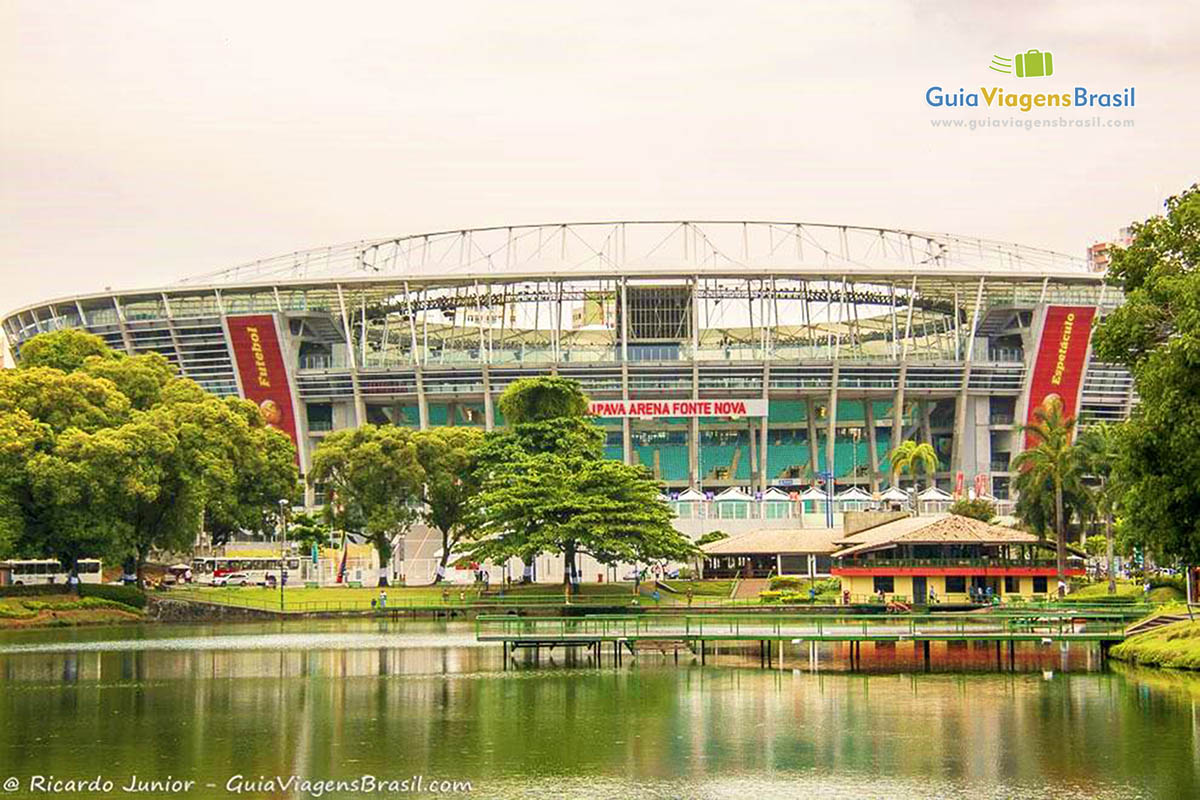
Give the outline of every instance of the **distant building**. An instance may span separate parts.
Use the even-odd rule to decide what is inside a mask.
[[[1046,545],[1033,534],[956,515],[941,514],[903,518],[861,530],[838,540],[841,547],[834,555],[832,574],[840,578],[843,591],[849,593],[851,602],[867,602],[882,595],[888,601],[924,604],[932,597],[939,603],[963,603],[982,592],[985,596],[1026,598],[1056,592],[1056,562]],[[1079,558],[1071,557],[1066,574],[1076,577],[1085,573]]]
[[[1103,272],[1107,270],[1111,262],[1112,251],[1114,247],[1128,247],[1132,242],[1132,228],[1124,227],[1119,230],[1115,240],[1095,243],[1087,248],[1087,262],[1090,270],[1094,272]]]
[[[583,298],[582,304],[571,310],[572,329],[597,328],[613,329],[616,323],[616,295],[611,292],[586,292]]]

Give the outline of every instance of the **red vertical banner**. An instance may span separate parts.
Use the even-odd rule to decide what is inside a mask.
[[[228,316],[226,320],[243,397],[255,403],[268,425],[287,434],[299,450],[297,430],[291,391],[281,345],[273,314]]]
[[[1031,386],[1026,423],[1033,423],[1035,410],[1056,398],[1061,402],[1065,417],[1074,417],[1087,357],[1090,334],[1095,312],[1094,306],[1048,306],[1031,380]],[[1027,433],[1025,441],[1026,449],[1032,445],[1031,438]]]
[[[964,493],[964,472],[960,470],[956,472],[954,490],[953,494],[955,498],[961,498]]]

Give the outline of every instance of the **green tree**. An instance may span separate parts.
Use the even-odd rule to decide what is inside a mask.
[[[17,370],[0,370],[0,413],[20,410],[46,425],[57,435],[71,427],[90,432],[122,424],[130,419],[132,409],[130,402],[111,381],[82,373],[65,373],[55,368],[37,367]],[[36,343],[40,336],[29,341]]]
[[[151,552],[186,548],[196,536],[205,516],[250,529],[279,498],[296,492],[295,452],[287,436],[266,426],[254,403],[211,395],[189,380],[177,378],[167,361],[158,355],[126,357],[96,346],[97,339],[74,330],[34,336],[21,350],[21,369],[0,372],[0,428],[23,432],[22,470],[0,462],[0,511],[7,529],[18,533],[14,548],[28,555],[55,555],[69,565],[81,555],[132,556],[139,574]]]
[[[711,543],[729,538],[729,534],[719,530],[714,530],[704,534],[697,540],[696,544],[699,548]]]
[[[1096,480],[1098,485],[1091,491],[1094,508],[1105,524],[1105,537],[1106,567],[1110,594],[1116,594],[1116,578],[1114,566],[1114,546],[1113,523],[1123,490],[1118,480],[1114,480],[1114,467],[1120,454],[1119,431],[1117,426],[1106,423],[1100,423],[1086,429],[1079,438],[1077,445],[1083,472]],[[1092,554],[1092,548],[1088,546],[1088,552]],[[1090,538],[1086,544],[1091,545]]]
[[[88,358],[115,359],[120,355],[109,348],[101,337],[78,329],[65,329],[56,332],[35,336],[22,344],[18,355],[17,364],[19,368],[28,369],[46,367],[69,373],[79,370]]]
[[[417,458],[424,472],[423,488],[424,520],[441,533],[442,551],[434,583],[441,581],[450,556],[466,532],[469,514],[469,500],[480,491],[480,478],[477,468],[485,437],[483,432],[475,428],[456,426],[433,428],[413,434],[417,449]]]
[[[305,550],[310,550],[315,545],[319,547],[329,546],[331,537],[332,529],[328,523],[315,515],[305,512],[292,515],[289,519],[287,529],[289,539],[297,543]]]
[[[1033,411],[1033,423],[1019,428],[1031,438],[1032,446],[1019,454],[1012,464],[1021,474],[1018,479],[1018,488],[1023,498],[1028,493],[1035,494],[1047,486],[1053,487],[1058,588],[1060,600],[1065,594],[1066,566],[1066,526],[1064,494],[1067,488],[1074,489],[1079,486],[1080,473],[1078,452],[1072,442],[1075,420],[1064,415],[1062,403],[1052,396],[1049,401]]]
[[[152,548],[168,550],[186,548],[199,531],[204,498],[193,470],[198,464],[182,452],[172,416],[162,411],[139,412],[131,422],[91,433],[73,429],[60,436],[52,453],[38,455],[29,466],[35,498],[49,510],[53,521],[41,546],[68,562],[99,549],[111,552],[115,546],[133,554],[139,581]]]
[[[78,371],[93,377],[106,379],[112,382],[120,393],[128,399],[132,408],[145,411],[161,402],[163,391],[176,375],[175,369],[166,358],[156,352],[127,357],[88,356]]]
[[[953,503],[949,509],[949,513],[958,515],[990,523],[996,518],[996,509],[993,502],[984,498],[976,498],[972,499],[962,498]]]
[[[473,503],[472,557],[502,561],[515,556],[527,562],[543,551],[564,555],[564,584],[574,587],[578,554],[587,553],[603,564],[628,561],[688,558],[696,552],[692,544],[673,528],[671,509],[659,499],[660,488],[646,469],[603,458],[603,431],[586,417],[587,399],[577,382],[556,378],[536,378],[513,382],[499,400],[509,428],[489,434],[479,461],[481,488]]]
[[[937,454],[933,446],[928,443],[918,443],[911,440],[907,440],[902,442],[893,449],[889,456],[892,485],[899,487],[899,476],[906,471],[913,475],[915,483],[917,472],[922,472],[929,477],[931,483],[939,464]]]
[[[314,453],[309,478],[312,483],[324,485],[331,496],[326,512],[337,529],[362,532],[378,551],[382,569],[390,562],[395,538],[403,534],[420,513],[421,486],[426,476],[417,457],[417,447],[413,432],[396,426],[366,425],[357,429],[338,431],[325,438]],[[381,576],[379,585],[387,585],[387,576]]]
[[[1125,291],[1125,303],[1105,317],[1093,339],[1097,358],[1128,366],[1134,378],[1140,401],[1121,436],[1114,477],[1123,485],[1122,524],[1126,534],[1163,556],[1180,558],[1187,564],[1200,564],[1200,268],[1200,186],[1195,185],[1166,203],[1166,214],[1133,225],[1133,242],[1128,248],[1115,250],[1108,280]]]
[[[21,409],[0,412],[0,559],[16,555],[18,546],[26,534],[27,518],[33,506],[32,500],[29,496],[27,467],[32,458],[52,441],[52,433],[49,427],[39,422]]]
[[[583,418],[587,414],[588,400],[577,381],[554,376],[541,376],[512,382],[500,398],[498,404],[505,419],[509,424],[516,424],[570,418]]]

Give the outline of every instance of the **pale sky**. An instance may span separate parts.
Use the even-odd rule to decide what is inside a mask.
[[[83,292],[157,285],[253,259],[353,239],[484,225],[611,219],[774,219],[900,227],[990,237],[1074,253],[1159,210],[1162,200],[1200,177],[1200,4],[1192,2],[1054,3],[879,2],[489,2],[273,3],[0,1],[0,314],[35,301]],[[1058,112],[930,108],[924,100],[931,84],[953,91],[998,85],[1008,91],[1136,90],[1135,109],[1097,109],[1107,119],[1133,119],[1134,129],[976,130],[932,128],[937,118],[1051,118]],[[1033,48],[1053,52],[1055,76],[1021,80],[987,70],[992,54],[1007,56]]]

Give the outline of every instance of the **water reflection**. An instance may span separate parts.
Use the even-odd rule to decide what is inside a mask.
[[[581,656],[543,653],[538,668],[523,654],[505,669],[499,648],[475,646],[469,626],[439,623],[321,624],[309,627],[177,628],[165,632],[95,631],[64,650],[37,636],[0,639],[0,769],[19,777],[36,773],[189,776],[221,782],[230,774],[344,777],[364,773],[399,776],[415,774],[473,780],[475,797],[669,797],[922,796],[1189,797],[1200,793],[1200,682],[1155,673],[1103,670],[1089,648],[1019,647],[1013,672],[996,672],[995,646],[948,647],[933,653],[934,673],[923,673],[921,654],[910,646],[862,647],[859,671],[851,672],[845,647],[788,644],[768,669],[760,667],[758,648],[723,649],[707,665],[647,653],[617,669]],[[275,650],[222,641],[221,636],[274,637]]]

